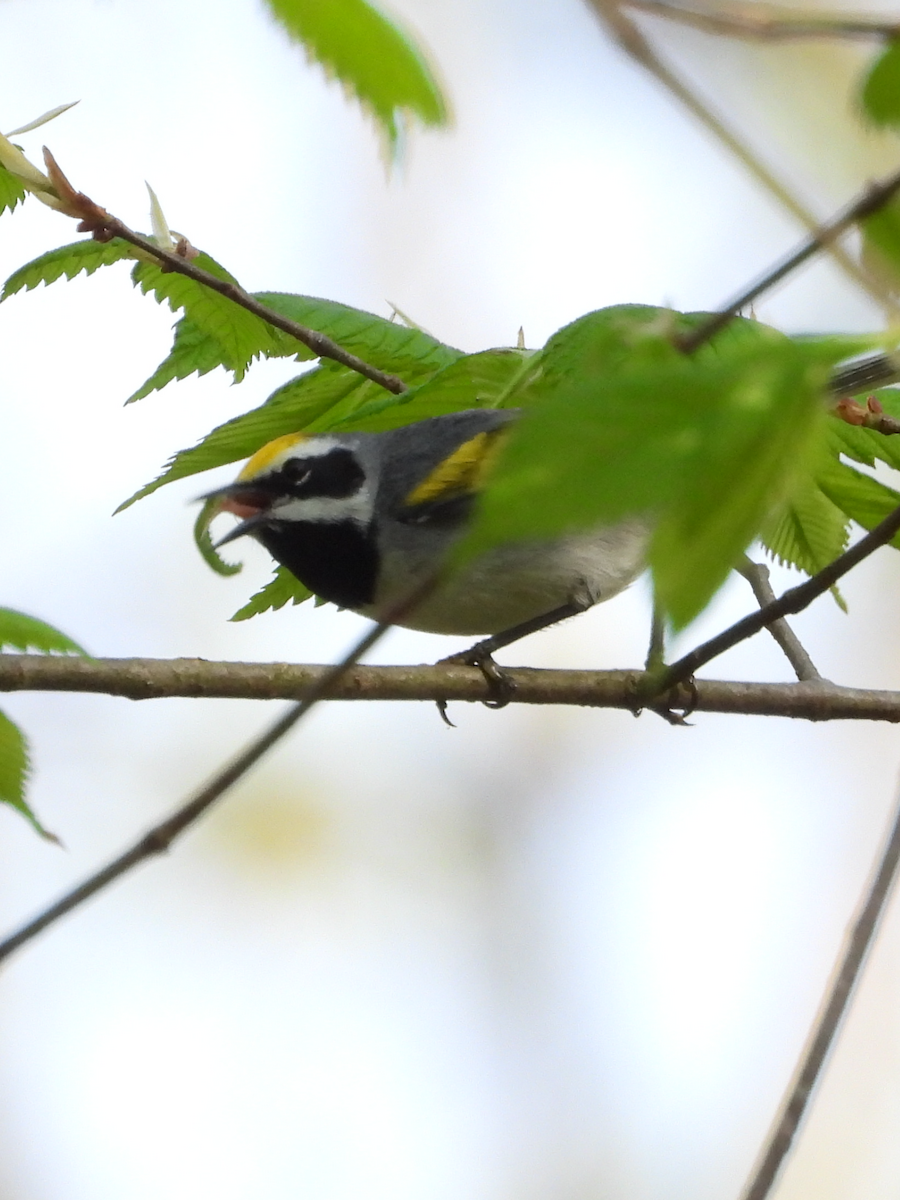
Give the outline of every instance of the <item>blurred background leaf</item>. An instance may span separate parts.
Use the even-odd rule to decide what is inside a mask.
[[[270,10],[292,38],[301,42],[311,58],[342,83],[375,118],[392,149],[397,148],[401,118],[412,116],[426,125],[441,125],[447,122],[447,104],[423,52],[376,8],[360,0],[266,0]]]

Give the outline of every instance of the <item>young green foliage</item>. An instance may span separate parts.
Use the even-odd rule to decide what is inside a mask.
[[[858,348],[844,340],[794,341],[756,322],[740,321],[690,357],[675,347],[672,335],[697,321],[665,310],[625,305],[589,314],[554,335],[543,351],[538,369],[508,400],[527,409],[527,418],[515,427],[464,549],[469,556],[507,541],[555,535],[644,513],[653,530],[649,552],[656,594],[675,627],[683,627],[703,609],[743,551],[789,491],[798,467],[825,417],[823,398],[831,365]]]
[[[347,368],[327,360],[275,390],[264,404],[215,428],[197,446],[176,453],[162,474],[120,505],[118,512],[167,483],[247,457],[274,438],[286,433],[334,427],[385,394],[383,389]],[[401,373],[411,383],[422,382],[461,357],[461,353],[418,330],[408,328],[366,312],[317,298],[262,292],[256,298],[290,318],[312,326],[385,371]],[[176,326],[175,346],[166,360],[136,395],[147,393],[153,380],[160,379],[158,386],[191,371],[187,368],[206,354],[204,370],[212,370],[213,342],[184,319]],[[407,394],[387,397],[388,404],[401,404]]]
[[[396,148],[400,131],[398,118],[410,113],[426,125],[442,125],[447,121],[446,105],[438,85],[422,53],[382,14],[362,0],[266,0],[272,13],[293,39],[301,42],[313,59],[321,64],[329,75],[335,76],[376,119],[392,148]]]
[[[507,348],[496,348],[461,357],[435,374],[428,380],[398,396],[385,396],[383,392],[370,402],[347,415],[329,422],[327,429],[351,428],[355,430],[377,432],[425,419],[471,408],[488,407],[493,408],[502,407],[531,367],[534,352]]]
[[[171,351],[154,372],[124,403],[129,404],[144,398],[153,392],[161,389],[171,382],[181,380],[195,373],[201,376],[224,365],[222,349],[219,343],[191,323],[187,317],[183,317],[174,324],[174,339]],[[244,372],[234,372],[234,381],[239,382]]]
[[[66,635],[44,622],[13,609],[0,608],[0,651],[7,647],[21,652],[34,651],[45,653],[68,653],[86,656],[86,651]]]
[[[30,766],[27,743],[22,731],[0,710],[0,802],[10,805],[26,817],[39,832],[46,836],[46,834],[27,805],[25,799],[25,789]]]
[[[22,732],[4,713],[0,712],[0,803],[8,804],[22,814],[43,837],[53,841],[58,840],[43,827],[27,803],[25,797],[25,789],[30,768],[30,762],[26,738]],[[85,651],[66,635],[44,622],[13,609],[0,608],[0,650],[6,647],[19,651],[36,651],[44,653],[71,653],[85,655]]]
[[[20,180],[4,167],[0,165],[0,214],[6,211],[12,211],[25,199],[26,190]]]
[[[254,299],[302,325],[326,334],[345,348],[384,370],[402,374],[405,378],[412,374],[419,376],[451,361],[460,353],[418,330],[412,330],[362,310],[316,297],[267,292],[254,294]],[[186,316],[176,323],[172,350],[148,380],[129,398],[128,403],[140,399],[176,380],[184,378],[194,373],[204,374],[218,366],[228,367],[228,358],[233,359],[233,351],[224,351],[219,340],[202,331]],[[259,348],[260,357],[293,357],[299,361],[311,359],[313,353],[288,335],[273,329],[274,346]],[[241,382],[246,369],[234,370],[235,382]]]
[[[864,81],[860,98],[863,111],[867,118],[876,126],[900,127],[900,41],[894,40],[889,43],[887,47],[877,59]]]
[[[134,247],[121,239],[115,238],[105,243],[89,239],[58,247],[31,261],[12,273],[4,284],[0,300],[5,300],[22,290],[31,290],[41,284],[48,285],[62,278],[70,280],[82,273],[90,275],[103,266],[134,257]]]
[[[895,198],[874,214],[860,222],[863,238],[862,255],[866,265],[881,282],[889,294],[896,295],[900,290],[900,202]]]
[[[297,605],[312,597],[312,593],[284,567],[279,565],[275,570],[274,577],[242,607],[230,619],[235,622],[242,621],[267,611],[277,611],[289,603]]]
[[[192,279],[173,271],[165,271],[155,262],[137,262],[132,273],[133,282],[145,293],[152,293],[159,303],[166,302],[173,311],[183,310],[191,325],[218,346],[222,364],[240,378],[254,358],[262,356],[277,356],[285,352],[312,357],[310,352],[284,335],[259,317],[243,308],[230,299]],[[232,283],[237,282],[224,268],[208,255],[200,252],[194,261],[195,265],[222,280]]]

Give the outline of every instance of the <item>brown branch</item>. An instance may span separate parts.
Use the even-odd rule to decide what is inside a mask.
[[[314,685],[323,699],[354,701],[438,701],[481,702],[491,695],[479,669],[459,665],[411,666],[355,666],[326,685],[322,683],[333,667],[276,663],[213,662],[201,659],[88,659],[30,654],[0,654],[0,692],[35,691],[94,693],[140,700],[169,697],[274,700],[296,700]],[[838,720],[871,720],[900,723],[900,692],[849,688],[827,682],[758,683],[704,679],[696,682],[696,695],[685,687],[670,697],[677,707],[694,700],[697,711],[738,715],[775,716],[815,721]],[[637,711],[647,686],[659,677],[636,670],[554,670],[504,667],[516,685],[511,702],[532,705],[567,705]]]
[[[128,849],[0,943],[0,963],[44,930],[143,861],[167,851],[175,839],[197,820],[307,714],[310,710],[391,627],[386,623],[377,623],[367,632],[338,663],[321,669],[315,678],[308,681],[299,701],[232,760],[217,772],[210,781],[178,808],[170,817],[153,827]]]
[[[736,645],[754,635],[774,621],[800,612],[878,548],[887,543],[900,531],[900,506],[874,529],[825,568],[804,583],[788,590],[778,599],[739,621],[690,652],[664,671],[649,695],[655,696],[690,678],[697,669]]]
[[[900,22],[874,16],[869,17],[848,13],[838,13],[798,16],[797,11],[756,2],[752,4],[723,4],[715,7],[696,3],[674,3],[669,0],[625,0],[628,7],[694,27],[710,33],[768,41],[825,38],[863,38],[892,39],[900,36]]]
[[[238,285],[219,279],[178,254],[163,249],[150,240],[136,233],[117,218],[109,216],[103,226],[111,237],[118,237],[151,255],[170,270],[177,272],[217,292],[268,323],[295,338],[318,356],[336,361],[395,394],[400,394],[407,390],[406,385],[399,377],[384,372],[348,351],[322,333],[304,326],[280,314],[257,300]]]
[[[849,396],[873,387],[879,387],[900,381],[900,361],[895,354],[876,353],[850,362],[844,366],[836,368],[830,380],[829,387],[836,396]]]
[[[780,618],[769,623],[767,629],[785,655],[800,681],[814,681],[822,678],[807,652],[791,628],[784,619]],[[777,600],[771,585],[769,568],[764,564],[758,563],[746,556],[736,569],[747,580],[761,609]]]
[[[735,156],[750,175],[808,230],[813,231],[819,226],[819,221],[728,126],[723,120],[657,53],[637,25],[623,9],[621,0],[585,0],[609,34],[627,54],[657,80],[667,91],[684,105],[705,128]],[[843,270],[892,319],[896,319],[900,312],[894,300],[872,275],[838,244],[831,243],[825,249]]]
[[[898,807],[885,845],[838,964],[793,1079],[787,1091],[779,1115],[763,1149],[759,1162],[742,1196],[742,1200],[764,1200],[770,1193],[809,1103],[815,1086],[837,1034],[890,896],[900,862],[900,807]]]
[[[833,242],[853,225],[878,211],[900,191],[900,169],[882,180],[867,186],[857,198],[831,219],[817,228],[799,247],[690,333],[679,338],[679,346],[689,354],[708,341],[741,311],[747,308],[761,295],[794,271],[801,265]]]
[[[885,413],[881,404],[874,396],[870,396],[865,405],[851,397],[843,396],[832,410],[832,415],[846,423],[859,427],[871,429],[884,435],[895,435],[900,433],[900,422]]]
[[[79,220],[78,231],[89,232],[98,241],[105,242],[117,237],[130,243],[171,271],[181,274],[222,295],[266,322],[293,337],[317,355],[338,362],[397,395],[407,390],[403,381],[396,376],[384,372],[346,350],[327,336],[293,321],[261,303],[235,283],[222,280],[195,265],[190,259],[191,249],[183,239],[174,252],[163,248],[154,241],[134,232],[123,222],[71,185],[48,149],[44,147],[43,153],[49,176],[65,207],[63,211]]]

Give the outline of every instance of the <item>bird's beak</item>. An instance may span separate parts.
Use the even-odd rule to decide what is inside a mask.
[[[218,549],[228,543],[248,534],[252,534],[257,529],[267,523],[267,512],[257,512],[256,514],[243,521],[222,538],[213,543],[214,548]]]
[[[252,533],[264,523],[272,504],[273,497],[258,485],[250,481],[237,481],[197,497],[198,501],[220,500],[217,512],[227,512],[244,519],[226,535],[213,544],[218,548],[238,538]]]

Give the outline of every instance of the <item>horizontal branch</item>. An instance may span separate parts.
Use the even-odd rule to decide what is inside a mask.
[[[56,691],[107,694],[136,700],[169,697],[287,700],[301,698],[331,667],[315,665],[216,662],[200,659],[90,659],[0,653],[0,691]],[[813,720],[873,720],[900,723],[900,692],[847,688],[821,680],[779,684],[697,679],[695,687],[683,687],[666,695],[666,704],[674,708],[689,706],[696,711],[775,716]],[[483,701],[491,696],[482,673],[476,668],[443,664],[432,666],[353,666],[326,694],[329,699],[379,701]],[[533,705],[568,705],[636,711],[641,707],[638,697],[650,678],[641,671],[550,670],[525,668],[505,669],[515,684],[512,702]]]

